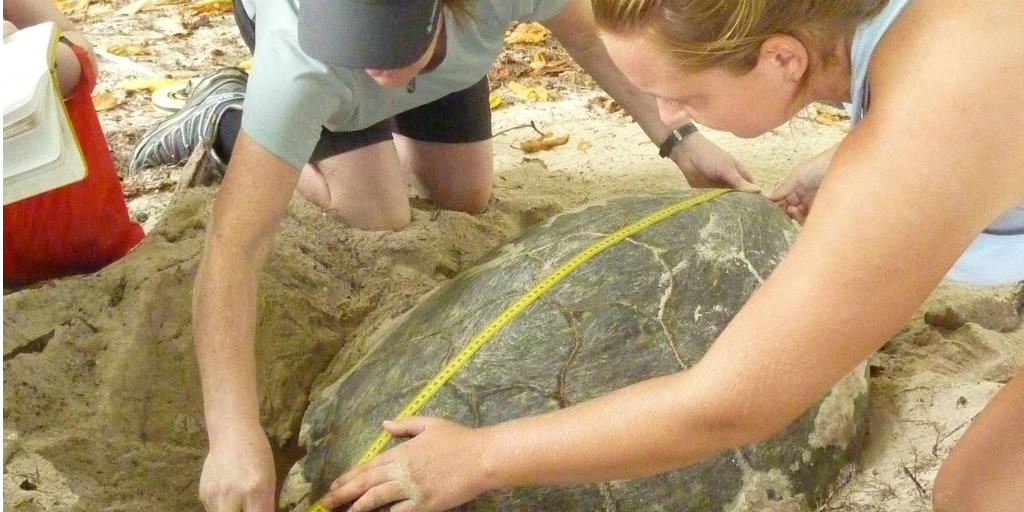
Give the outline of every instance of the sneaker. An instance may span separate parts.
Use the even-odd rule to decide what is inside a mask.
[[[244,92],[227,92],[216,94],[205,94],[202,101],[186,106],[147,131],[135,147],[129,165],[129,177],[142,169],[154,166],[180,163],[188,159],[191,154],[201,141],[215,139],[222,115],[229,110],[240,110],[245,96]],[[218,164],[223,165],[222,160],[215,155],[211,155]],[[196,88],[197,93],[206,92]]]
[[[203,101],[208,97],[214,94],[230,92],[245,92],[248,76],[246,71],[237,67],[225,67],[198,79],[189,80],[183,88],[182,93],[186,98],[182,110]]]

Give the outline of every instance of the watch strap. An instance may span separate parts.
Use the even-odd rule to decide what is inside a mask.
[[[666,158],[670,156],[672,151],[677,144],[693,133],[697,131],[697,129],[694,123],[690,122],[672,131],[663,143],[659,147],[659,156]]]

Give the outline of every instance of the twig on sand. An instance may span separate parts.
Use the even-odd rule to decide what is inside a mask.
[[[534,121],[524,124],[512,127],[505,129],[493,134],[492,138],[498,137],[497,136],[513,130],[525,128],[531,128],[539,134],[541,135],[545,135],[545,133],[541,132],[536,126]]]
[[[927,498],[927,491],[918,480],[915,476],[905,464],[901,464],[901,467],[905,475],[911,479],[920,494],[923,498]]]

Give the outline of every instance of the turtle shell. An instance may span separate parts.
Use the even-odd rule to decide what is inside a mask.
[[[503,326],[427,401],[418,414],[443,417],[470,426],[481,426],[567,407],[634,383],[689,368],[697,363],[737,311],[783,257],[796,233],[791,221],[771,202],[757,194],[729,193],[674,214],[589,257]],[[289,485],[302,484],[313,498],[323,495],[331,481],[357,462],[379,434],[381,422],[396,415],[477,334],[555,269],[611,233],[692,196],[697,192],[672,195],[627,196],[588,205],[560,215],[530,229],[427,295],[420,303],[378,334],[375,348],[347,374],[326,388],[305,413],[301,437],[308,454],[292,469]],[[795,422],[774,437],[757,445],[724,452],[691,466],[649,478],[582,485],[509,489],[488,493],[463,506],[459,510],[669,510],[673,511],[802,510],[819,506],[859,452],[867,412],[867,377],[863,365],[845,378]]]

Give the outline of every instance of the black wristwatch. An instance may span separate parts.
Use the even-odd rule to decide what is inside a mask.
[[[659,147],[659,154],[662,158],[666,158],[670,156],[672,151],[676,145],[688,136],[697,131],[696,126],[691,122],[690,122],[672,131],[663,143]]]

